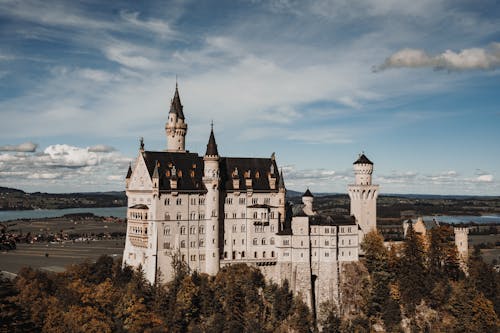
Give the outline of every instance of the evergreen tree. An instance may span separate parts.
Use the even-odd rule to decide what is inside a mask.
[[[320,304],[319,315],[318,323],[322,329],[321,332],[328,333],[341,333],[341,320],[337,308],[333,302],[328,301],[324,303]]]
[[[429,284],[427,270],[425,264],[426,259],[422,241],[420,236],[414,230],[411,221],[408,226],[407,233],[403,247],[402,256],[400,260],[398,276],[399,289],[402,301],[410,313],[414,312],[416,306],[427,294]]]

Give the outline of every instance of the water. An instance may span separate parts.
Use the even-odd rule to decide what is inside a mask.
[[[83,213],[92,213],[98,216],[112,216],[122,218],[126,218],[126,213],[127,207],[107,207],[103,208],[80,208],[58,209],[37,210],[15,211],[0,211],[0,221],[20,219],[44,218],[57,217],[62,216],[66,214]]]
[[[476,216],[447,216],[443,215],[429,216],[424,216],[424,220],[430,220],[435,219],[439,222],[449,223],[450,224],[454,224],[474,222],[479,224],[490,223],[500,223],[500,215],[496,214],[490,214],[492,215]]]

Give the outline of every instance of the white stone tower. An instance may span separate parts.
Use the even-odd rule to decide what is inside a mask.
[[[305,214],[309,216],[311,215],[315,215],[315,213],[313,209],[313,205],[314,197],[308,188],[305,193],[302,196],[302,201],[304,205],[304,206],[303,210]]]
[[[468,238],[469,228],[465,227],[454,227],[455,240],[455,244],[459,255],[460,263],[461,268],[466,272],[467,272],[468,253]]]
[[[205,202],[206,230],[206,249],[205,253],[206,257],[206,273],[213,275],[217,274],[220,262],[219,243],[219,207],[220,193],[219,188],[221,180],[219,170],[219,162],[220,158],[218,152],[212,126],[212,127],[204,159],[204,172],[203,181],[206,187],[207,191]]]
[[[348,189],[351,205],[351,215],[355,216],[358,225],[360,229],[360,240],[362,240],[365,234],[376,229],[376,202],[378,195],[378,185],[373,185],[372,183],[373,163],[363,154],[361,154],[358,159],[353,163],[353,167],[355,175],[355,184],[348,185]]]
[[[167,151],[172,152],[185,152],[185,138],[187,131],[187,123],[185,123],[185,118],[183,112],[183,107],[180,100],[177,83],[176,82],[176,87],[174,97],[172,100],[169,114],[168,121],[165,126],[166,133],[167,137]]]

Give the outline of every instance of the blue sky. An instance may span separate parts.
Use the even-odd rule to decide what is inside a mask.
[[[186,141],[188,150],[204,153],[212,119],[220,153],[225,156],[270,156],[274,151],[285,174],[287,188],[298,190],[309,188],[314,192],[346,192],[346,185],[353,181],[352,164],[362,150],[375,164],[374,181],[381,185],[381,193],[465,194],[500,195],[500,6],[494,1],[389,0],[315,1],[153,1],[141,2],[81,1],[0,1],[0,185],[48,192],[123,190],[127,166],[137,155],[139,137],[144,137],[147,150],[165,150],[164,126],[178,75],[179,88],[189,128]]]

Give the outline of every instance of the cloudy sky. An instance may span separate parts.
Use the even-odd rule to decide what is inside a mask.
[[[175,87],[176,74],[188,124],[187,149],[203,154],[213,119],[220,153],[225,156],[270,156],[274,151],[285,174],[288,189],[303,190],[308,186],[313,192],[343,192],[352,179],[352,163],[363,150],[375,164],[374,180],[381,185],[381,193],[471,194],[500,195],[500,7],[495,0],[471,1],[447,0],[232,1],[148,1],[146,5],[139,1],[0,1],[0,186],[51,192],[123,190],[128,163],[136,157],[141,135],[148,150],[165,150],[164,126]]]

